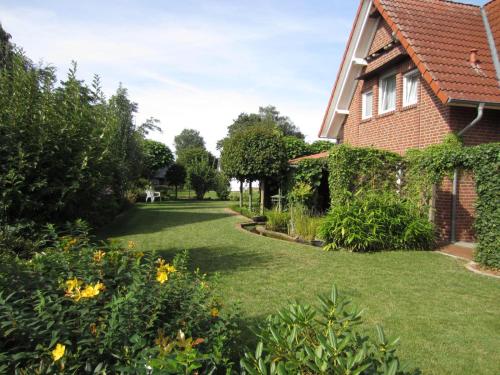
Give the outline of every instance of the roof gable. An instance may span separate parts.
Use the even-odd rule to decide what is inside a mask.
[[[373,39],[373,24],[362,18],[376,9],[393,32],[436,95],[444,104],[465,105],[482,102],[490,106],[500,107],[500,89],[495,57],[495,43],[489,43],[484,17],[488,11],[488,19],[494,20],[493,35],[500,33],[500,26],[496,23],[500,18],[500,0],[493,0],[485,8],[442,0],[361,0],[360,6],[332,94],[319,135],[321,137],[336,138],[343,122],[348,113],[342,111],[341,104],[352,101],[356,82],[345,82],[345,77],[352,77],[353,73],[359,74],[363,68],[356,69],[352,62],[352,55],[348,52],[353,49],[353,44],[357,44],[358,53],[364,49],[359,47],[359,43],[367,42],[369,48]],[[479,64],[474,65],[468,60],[472,49],[477,50]],[[366,35],[359,35],[359,31],[363,31]]]

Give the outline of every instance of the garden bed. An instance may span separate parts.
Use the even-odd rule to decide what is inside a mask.
[[[268,230],[262,222],[250,222],[248,223],[239,223],[240,228],[254,234],[265,236],[270,238],[277,239],[285,241],[299,243],[308,245],[316,247],[324,247],[324,242],[320,240],[308,241],[304,240],[299,237],[294,237],[284,233]]]

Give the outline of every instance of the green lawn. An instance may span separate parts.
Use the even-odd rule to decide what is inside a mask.
[[[500,374],[500,280],[480,276],[467,271],[460,261],[431,252],[388,252],[372,254],[328,253],[316,248],[262,237],[236,229],[235,225],[244,219],[225,213],[224,208],[230,203],[213,201],[198,202],[190,201],[178,201],[158,204],[138,205],[120,217],[101,234],[105,237],[136,241],[140,250],[158,250],[170,257],[179,250],[190,249],[193,267],[208,273],[220,273],[220,288],[226,303],[241,302],[243,324],[250,327],[292,299],[314,302],[316,293],[327,292],[335,281],[340,291],[352,298],[360,307],[366,308],[364,317],[369,329],[374,329],[374,323],[381,323],[389,336],[401,336],[400,356],[412,366],[420,368],[424,374]]]

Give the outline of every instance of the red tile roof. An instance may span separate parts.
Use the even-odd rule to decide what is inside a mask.
[[[289,160],[289,163],[292,164],[298,164],[300,161],[308,159],[318,159],[325,158],[329,156],[329,152],[327,151],[319,153],[305,156]]]
[[[374,0],[375,6],[396,35],[426,80],[443,103],[447,103],[451,100],[493,103],[500,103],[500,87],[480,8],[481,7],[443,0]],[[500,1],[495,0],[485,5],[494,35],[500,37],[500,5]],[[468,61],[472,49],[477,49],[479,65],[475,67]],[[497,38],[496,45],[500,44]]]

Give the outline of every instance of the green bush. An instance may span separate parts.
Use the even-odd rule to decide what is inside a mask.
[[[150,368],[166,374],[191,373],[196,369],[202,373],[224,368],[229,364],[227,360],[235,327],[230,313],[226,313],[212,287],[201,274],[188,272],[186,268],[187,254],[179,254],[170,265],[156,256],[135,251],[131,241],[126,249],[114,244],[98,246],[90,245],[85,235],[47,237],[52,244],[27,261],[2,252],[0,259],[0,373],[34,374],[39,373],[111,373],[134,374],[150,373]]]
[[[266,215],[267,219],[266,224],[266,228],[272,231],[280,232],[284,233],[288,233],[288,227],[290,220],[290,216],[289,212],[279,211],[276,207],[272,210],[266,211]]]
[[[314,240],[317,236],[319,227],[323,219],[312,215],[311,210],[301,204],[294,204],[289,207],[290,213],[290,234],[295,235],[304,240],[309,241]]]
[[[350,302],[340,297],[334,285],[331,295],[319,298],[319,307],[295,303],[285,308],[275,315],[268,317],[259,334],[260,341],[254,352],[246,352],[240,362],[243,374],[353,374],[408,374],[396,354],[396,345],[399,340],[387,340],[381,327],[377,327],[378,335],[377,339],[361,334],[356,327],[361,323],[361,313],[354,307],[350,308]]]
[[[222,172],[217,171],[215,176],[214,183],[214,189],[217,195],[218,199],[223,200],[228,200],[229,196],[231,192],[230,190],[231,186],[230,183],[230,179]]]
[[[370,192],[365,194],[360,192],[344,204],[332,207],[319,229],[319,235],[326,243],[325,249],[345,249],[358,252],[388,249],[430,249],[433,245],[435,231],[434,226],[426,219],[421,217],[412,204],[404,201],[395,194]]]
[[[71,67],[66,78],[59,83],[54,67],[33,64],[24,54],[20,48],[12,47],[8,63],[0,67],[0,225],[15,225],[21,221],[35,221],[39,227],[51,222],[60,224],[81,217],[95,224],[107,222],[119,212],[125,202],[125,193],[141,174],[143,167],[143,143],[146,132],[155,128],[154,121],[150,120],[138,127],[133,120],[138,106],[130,100],[126,89],[120,86],[114,95],[105,99],[97,76],[90,85],[78,79],[76,72],[76,63]],[[4,50],[6,41],[0,41],[0,50]]]

